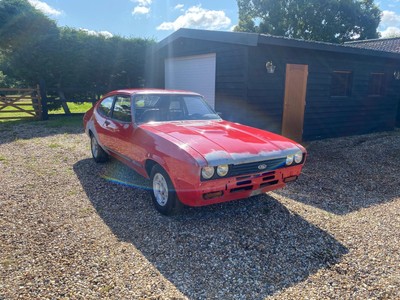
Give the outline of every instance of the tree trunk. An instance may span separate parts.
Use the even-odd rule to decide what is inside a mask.
[[[65,96],[63,91],[58,91],[59,96],[61,101],[61,104],[64,110],[65,114],[70,115],[68,114],[72,114],[71,113],[67,104]]]

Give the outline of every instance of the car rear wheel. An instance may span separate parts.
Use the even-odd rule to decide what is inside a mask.
[[[91,151],[93,159],[98,163],[104,162],[108,160],[108,155],[104,150],[99,144],[97,140],[94,135],[91,135]]]
[[[157,210],[161,213],[165,215],[170,215],[179,212],[182,207],[182,205],[177,196],[175,190],[171,181],[168,175],[164,169],[158,165],[155,165],[152,169],[151,173],[152,193],[152,199],[155,206]]]

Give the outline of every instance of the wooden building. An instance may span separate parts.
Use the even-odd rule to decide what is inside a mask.
[[[400,54],[400,37],[395,37],[393,38],[388,38],[374,39],[358,41],[351,42],[347,42],[346,45],[361,48],[370,49]],[[398,127],[400,127],[400,103],[399,103],[397,112],[396,125]],[[400,70],[397,70],[395,75],[400,81]]]
[[[366,133],[375,131],[392,130],[395,126],[400,93],[400,82],[394,75],[400,68],[400,53],[388,52],[327,43],[306,41],[253,33],[224,32],[187,29],[180,29],[156,45],[151,54],[146,77],[146,86],[190,90],[204,94],[207,100],[225,119],[283,134],[297,140],[306,140]]]

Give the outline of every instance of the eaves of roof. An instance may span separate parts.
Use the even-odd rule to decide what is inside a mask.
[[[182,28],[173,33],[169,36],[155,45],[154,51],[160,50],[179,39],[192,39],[227,43],[248,46],[271,45],[289,47],[303,49],[322,51],[341,53],[379,57],[387,58],[400,59],[400,53],[396,53],[364,48],[355,47],[348,45],[336,44],[324,42],[311,41],[275,36],[265,34],[238,32],[231,32],[191,29]]]
[[[400,37],[396,37],[394,38],[388,38],[372,39],[368,40],[356,41],[346,42],[345,45],[361,48],[365,48],[383,51],[396,53],[400,53]]]

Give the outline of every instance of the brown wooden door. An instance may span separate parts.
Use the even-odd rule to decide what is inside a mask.
[[[299,142],[302,141],[304,114],[308,72],[308,65],[288,64],[286,66],[285,93],[284,100],[284,106],[282,122],[282,135]]]

